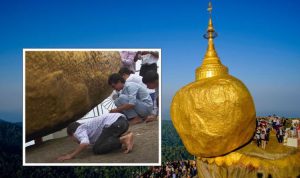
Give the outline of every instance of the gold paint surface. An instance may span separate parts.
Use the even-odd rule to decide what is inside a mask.
[[[25,87],[26,136],[26,140],[31,140],[54,132],[60,130],[65,127],[71,122],[79,119],[104,100],[112,92],[112,88],[107,83],[107,78],[112,73],[117,72],[121,65],[121,59],[118,51],[26,51],[25,56],[25,72],[26,74]]]
[[[174,126],[179,134],[187,150],[193,155],[204,157],[209,157],[223,155],[245,144],[252,138],[255,128],[255,107],[251,96],[244,84],[237,79],[229,75],[224,75],[203,79],[189,84],[178,91],[173,99],[171,107],[171,116]]]

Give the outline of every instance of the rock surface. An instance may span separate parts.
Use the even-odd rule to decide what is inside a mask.
[[[122,153],[120,149],[107,154],[99,155],[94,155],[91,148],[86,149],[81,153],[74,159],[65,161],[67,163],[158,163],[159,159],[159,138],[158,133],[159,127],[158,121],[154,121],[154,122],[138,124],[138,125],[131,126],[129,130],[133,132],[134,136],[134,145],[133,149],[131,153],[127,154]],[[56,160],[57,157],[74,149],[78,145],[69,138],[65,137],[63,138],[50,140],[45,142],[41,145],[37,146],[31,146],[26,148],[26,163],[63,163]]]
[[[121,65],[120,56],[118,52],[100,51],[25,51],[25,67],[26,77],[25,81],[26,91],[26,101],[25,99],[26,116],[25,120],[26,124],[26,140],[30,140],[47,135],[63,128],[71,122],[77,120],[83,116],[107,97],[112,91],[111,87],[107,84],[107,79],[110,74],[118,71]]]
[[[202,79],[189,84],[178,91],[173,99],[171,107],[171,116],[173,124],[181,138],[187,150],[193,155],[203,157],[213,157],[226,154],[240,147],[248,142],[252,137],[255,131],[256,123],[255,125],[256,120],[254,103],[249,91],[241,81],[229,75],[222,75],[209,78]]]

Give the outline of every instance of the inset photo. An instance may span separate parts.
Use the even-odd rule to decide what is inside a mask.
[[[142,166],[151,165],[155,166],[161,164],[161,104],[161,49],[23,49],[23,166],[51,166],[72,165],[77,166],[92,165],[96,166],[107,165],[118,165],[122,166],[131,165]]]

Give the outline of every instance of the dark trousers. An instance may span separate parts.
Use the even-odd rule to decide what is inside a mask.
[[[280,142],[278,143],[282,143],[283,141],[283,135],[279,135],[278,141]]]
[[[109,127],[108,128],[104,128],[101,134],[95,143],[93,147],[93,152],[96,154],[104,154],[109,152],[113,150],[121,148],[122,145],[120,141],[120,136],[128,130],[129,126],[129,124],[125,117],[121,117],[119,118],[118,118],[116,122],[115,122]]]
[[[143,77],[144,77],[144,76],[147,72],[152,70],[153,71],[157,72],[157,64],[155,63],[151,64],[145,64],[141,66],[139,75]]]
[[[259,147],[261,143],[261,139],[257,139],[256,141],[257,143],[258,148]]]

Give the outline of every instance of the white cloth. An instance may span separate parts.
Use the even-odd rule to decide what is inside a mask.
[[[256,135],[256,139],[260,139],[260,134],[258,134],[256,133],[255,137]]]
[[[138,75],[132,74],[130,74],[128,78],[127,77],[126,82],[133,82],[138,84],[146,88],[146,86],[142,81],[142,77]]]
[[[81,145],[83,143],[88,144],[94,144],[98,138],[101,134],[104,128],[111,126],[118,118],[122,116],[125,117],[123,114],[117,113],[109,113],[90,119],[79,126],[76,130],[74,134],[74,135],[79,141]]]
[[[158,59],[159,58],[157,58],[151,54],[146,54],[141,56],[142,60],[142,65],[146,64],[150,64],[157,63]]]
[[[279,135],[283,135],[283,130],[281,129],[279,129]]]

